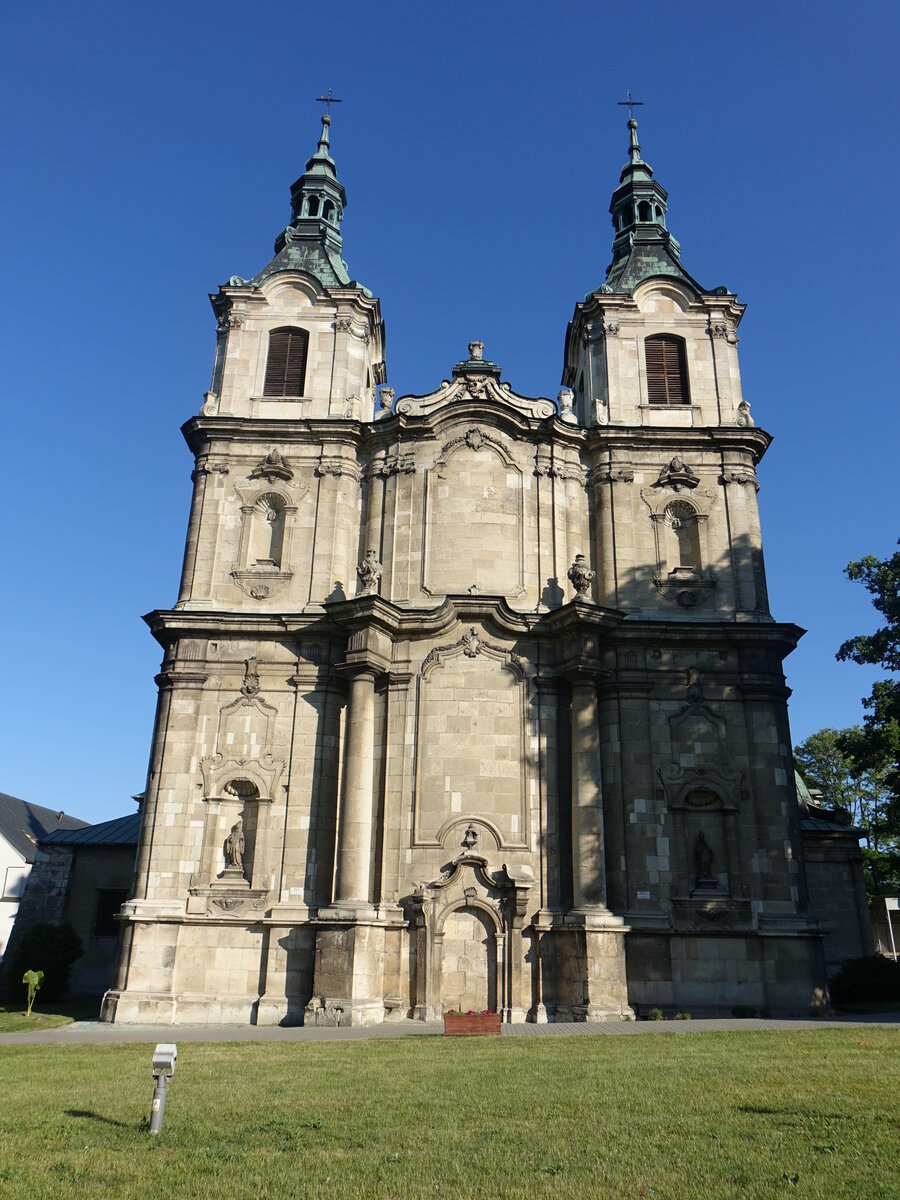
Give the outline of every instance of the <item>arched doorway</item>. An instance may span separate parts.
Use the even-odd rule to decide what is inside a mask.
[[[443,929],[441,967],[441,1010],[446,1011],[455,1009],[481,1011],[485,1009],[497,1010],[497,946],[493,924],[485,914],[474,908],[463,908],[452,911],[447,917]]]

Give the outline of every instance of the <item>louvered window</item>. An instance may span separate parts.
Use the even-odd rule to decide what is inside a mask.
[[[294,328],[281,328],[270,332],[263,394],[267,396],[286,397],[303,396],[309,335],[305,330]]]
[[[645,355],[649,404],[690,404],[684,341],[678,337],[662,335],[645,339]]]

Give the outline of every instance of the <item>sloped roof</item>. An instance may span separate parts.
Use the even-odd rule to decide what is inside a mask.
[[[84,829],[88,823],[57,810],[53,810],[0,792],[0,834],[29,864],[34,862],[37,842],[41,840],[54,831]]]
[[[40,839],[41,845],[137,845],[140,826],[140,813],[136,812],[127,816],[77,829],[57,829]]]

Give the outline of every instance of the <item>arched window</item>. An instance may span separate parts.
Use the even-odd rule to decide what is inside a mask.
[[[669,335],[659,335],[645,339],[645,358],[647,375],[648,397],[650,404],[690,404],[685,348],[683,339]]]
[[[308,215],[311,217],[317,217],[319,210],[319,199],[315,196],[310,196],[308,202]]]
[[[309,336],[306,330],[295,328],[279,328],[270,333],[263,394],[267,396],[284,397],[303,396]]]
[[[326,200],[323,206],[322,216],[327,222],[334,223],[335,206],[332,201]]]
[[[651,212],[652,212],[650,203],[646,201],[642,201],[639,205],[638,210],[638,219],[642,222],[648,222],[652,220]]]

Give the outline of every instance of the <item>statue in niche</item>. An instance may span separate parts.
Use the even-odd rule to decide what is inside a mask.
[[[237,821],[232,827],[230,833],[225,841],[225,851],[226,869],[241,870],[243,866],[243,857],[245,849],[245,838],[243,828],[243,820],[239,817]]]
[[[702,830],[698,834],[695,846],[695,863],[697,872],[695,886],[699,888],[717,887],[717,881],[712,875],[713,852]]]

